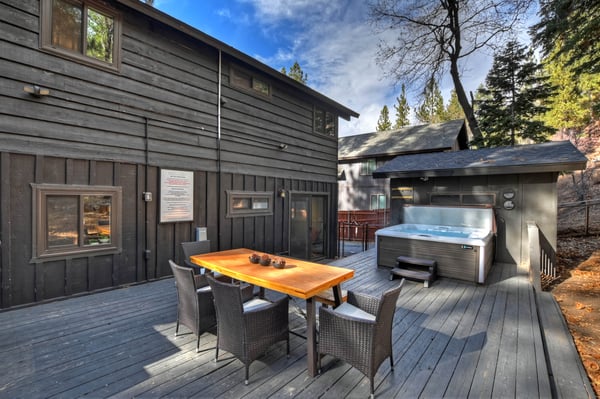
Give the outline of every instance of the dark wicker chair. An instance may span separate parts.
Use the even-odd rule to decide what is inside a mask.
[[[195,275],[194,270],[188,267],[183,267],[178,265],[171,260],[168,261],[170,265],[175,279],[178,297],[177,318],[175,336],[177,336],[180,324],[182,324],[191,330],[197,337],[196,351],[199,352],[200,341],[200,337],[204,332],[208,331],[216,325],[216,315],[212,292],[204,275]]]
[[[203,241],[181,242],[181,247],[183,252],[184,258],[184,264],[189,267],[193,269],[200,275],[201,268],[190,261],[190,256],[200,254],[206,253],[210,252],[210,241]]]
[[[392,338],[392,326],[396,305],[404,280],[403,278],[398,286],[385,292],[379,298],[356,292],[348,291],[348,297],[346,302],[334,309],[319,307],[319,342],[318,347],[319,371],[321,367],[321,355],[328,354],[341,359],[352,365],[370,379],[371,398],[374,396],[374,377],[381,363],[388,357],[393,371]]]
[[[217,361],[220,349],[226,350],[245,364],[245,384],[248,384],[250,364],[265,352],[273,344],[280,341],[286,341],[288,357],[290,350],[288,320],[288,297],[282,297],[279,301],[271,302],[262,299],[256,298],[244,303],[242,299],[242,292],[238,285],[225,283],[208,275],[207,279],[213,292],[217,317],[217,346],[214,360]]]

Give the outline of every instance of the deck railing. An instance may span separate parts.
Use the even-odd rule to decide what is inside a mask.
[[[529,259],[529,274],[530,280],[536,290],[541,291],[542,279],[551,280],[555,279],[557,276],[556,252],[537,224],[532,221],[528,221]]]

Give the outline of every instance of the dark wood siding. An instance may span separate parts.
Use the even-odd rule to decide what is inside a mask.
[[[94,68],[40,49],[40,0],[0,0],[0,175],[1,277],[2,291],[0,307],[3,308],[163,277],[170,274],[167,259],[181,260],[179,242],[193,239],[195,227],[206,227],[213,251],[241,246],[276,253],[287,251],[289,228],[289,199],[275,196],[279,189],[325,193],[332,199],[329,226],[336,226],[337,174],[337,138],[313,133],[313,110],[315,106],[327,108],[318,100],[225,54],[221,57],[217,49],[147,16],[112,1],[107,2],[122,14],[121,66],[118,72]],[[120,186],[123,190],[122,219],[122,251],[118,254],[81,257],[32,263],[32,226],[33,216],[31,183]],[[158,223],[160,168],[194,171],[194,222]],[[225,218],[227,189],[272,192],[275,200],[273,216]],[[240,67],[270,84],[272,94],[268,97],[230,85],[230,66]],[[27,85],[37,85],[51,90],[49,95],[36,99],[23,91]],[[219,80],[222,84],[221,132],[219,136]],[[155,201],[145,203],[141,196],[144,191],[153,192]],[[330,228],[330,242],[335,242],[336,228]],[[336,251],[332,244],[328,256],[333,257]]]

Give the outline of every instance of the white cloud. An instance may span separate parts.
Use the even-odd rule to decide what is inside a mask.
[[[340,120],[340,136],[350,135],[374,131],[382,106],[387,105],[393,120],[393,107],[400,92],[400,83],[385,76],[384,68],[376,63],[378,44],[383,37],[372,29],[368,19],[368,6],[364,0],[237,0],[254,7],[256,22],[266,34],[286,35],[286,48],[279,47],[273,54],[256,57],[275,68],[289,67],[296,59],[308,76],[308,84],[318,91],[360,114],[360,118],[349,121]],[[475,90],[485,77],[489,68],[489,55],[477,54],[462,62],[463,83],[467,92]],[[449,98],[453,84],[449,77],[439,83],[446,102]],[[409,105],[414,109],[418,105],[420,88],[409,88]],[[394,40],[394,31],[383,32],[387,40]]]

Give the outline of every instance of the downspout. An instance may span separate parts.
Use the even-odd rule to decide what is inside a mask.
[[[222,198],[221,189],[221,128],[222,84],[222,53],[221,49],[218,49],[218,80],[217,123],[217,250],[221,250],[221,196]]]
[[[143,254],[144,264],[143,277],[144,281],[148,281],[148,273],[150,253],[149,248],[149,236],[148,232],[150,226],[148,218],[148,202],[144,199],[144,220],[145,224],[144,229],[144,249]],[[144,132],[145,146],[144,150],[145,152],[145,156],[144,175],[145,173],[144,191],[148,193],[149,181],[149,122],[147,117],[144,117]]]

